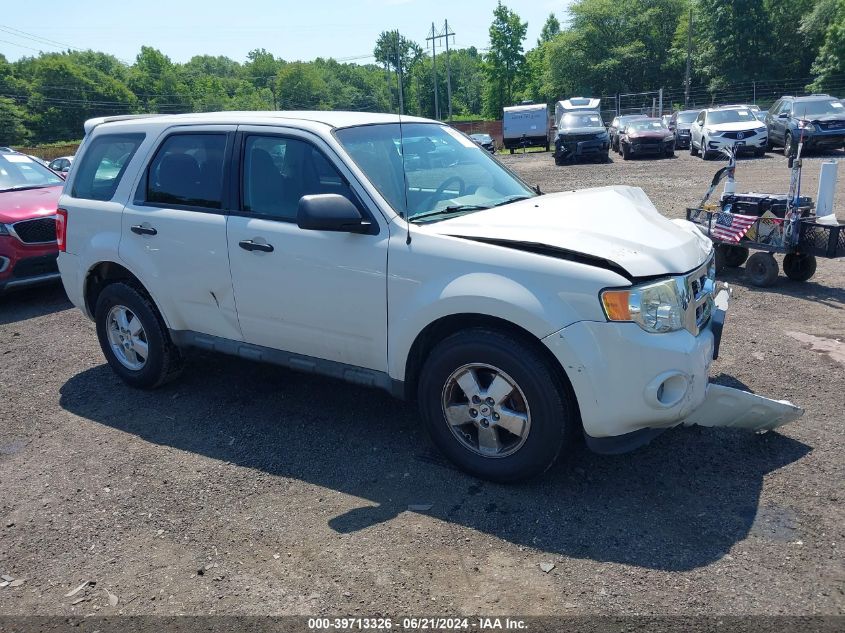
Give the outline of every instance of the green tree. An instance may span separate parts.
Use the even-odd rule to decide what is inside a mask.
[[[25,143],[31,138],[32,134],[25,124],[27,116],[25,109],[17,104],[13,99],[0,97],[0,145],[5,146],[16,145]]]
[[[523,46],[528,26],[527,22],[522,22],[518,15],[499,2],[494,12],[494,19],[489,29],[490,49],[485,58],[485,70],[488,80],[485,88],[484,103],[485,113],[491,117],[500,117],[503,106],[513,104],[514,83],[524,64]]]
[[[245,65],[245,69],[247,78],[257,90],[264,91],[268,91],[271,96],[270,103],[271,109],[278,109],[279,105],[277,96],[276,77],[281,67],[285,64],[284,60],[278,59],[263,48],[253,50],[248,53],[248,61]]]
[[[276,79],[277,96],[280,109],[287,110],[298,110],[327,109],[328,90],[323,76],[313,64],[298,62],[285,64],[278,72]]]
[[[550,13],[542,28],[540,36],[537,43],[538,48],[555,38],[561,31],[561,26],[559,21],[553,13]]]
[[[816,79],[810,87],[813,91],[823,91],[832,89],[833,78],[845,74],[845,0],[838,0],[833,10],[830,23],[826,30],[824,41],[812,66],[812,71]]]

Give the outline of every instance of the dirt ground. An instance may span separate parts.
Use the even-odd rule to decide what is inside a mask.
[[[803,405],[804,418],[763,437],[726,429],[678,428],[632,454],[603,458],[578,447],[542,478],[523,485],[503,486],[477,481],[447,466],[424,436],[414,406],[374,391],[221,356],[194,354],[182,379],[156,392],[137,392],[123,385],[105,364],[91,323],[68,303],[59,285],[0,298],[0,574],[19,581],[0,589],[1,614],[351,614],[356,616],[418,614],[842,614],[845,610],[845,513],[843,509],[845,473],[845,259],[820,261],[817,276],[805,284],[781,280],[766,291],[747,286],[739,269],[723,275],[735,288],[720,358],[713,366],[714,380]],[[548,153],[506,156],[502,160],[546,192],[618,183],[642,186],[660,210],[675,218],[700,197],[718,165],[680,153],[677,158],[555,167]],[[740,161],[738,190],[785,191],[789,176],[783,156]],[[820,159],[806,159],[804,189],[814,196]],[[837,201],[840,218],[845,218],[845,173],[840,173]],[[86,580],[97,583],[65,597]],[[547,574],[539,564],[555,564]]]

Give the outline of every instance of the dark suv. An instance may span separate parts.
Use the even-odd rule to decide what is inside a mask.
[[[691,125],[698,115],[701,110],[685,110],[681,111],[677,111],[672,114],[667,127],[673,132],[675,139],[675,149],[685,149],[689,148],[691,135],[690,130]]]
[[[765,121],[768,131],[768,142],[770,151],[775,146],[783,146],[785,155],[792,155],[797,149],[799,139],[803,136],[804,146],[808,149],[831,149],[845,147],[845,105],[839,100],[828,95],[813,95],[802,97],[785,96],[775,102],[768,112]]]

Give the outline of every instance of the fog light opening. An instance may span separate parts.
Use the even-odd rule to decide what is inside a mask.
[[[688,382],[685,376],[676,374],[663,381],[658,387],[656,396],[661,405],[665,407],[672,407],[681,401],[687,390]]]

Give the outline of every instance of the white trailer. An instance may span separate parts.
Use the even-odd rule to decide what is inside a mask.
[[[600,112],[601,98],[571,97],[571,98],[557,102],[555,108],[555,124],[559,125],[561,118],[564,114],[579,110],[586,110]]]
[[[503,144],[512,154],[516,148],[538,146],[544,147],[548,152],[550,145],[549,133],[550,129],[548,110],[546,104],[528,104],[503,108]]]

